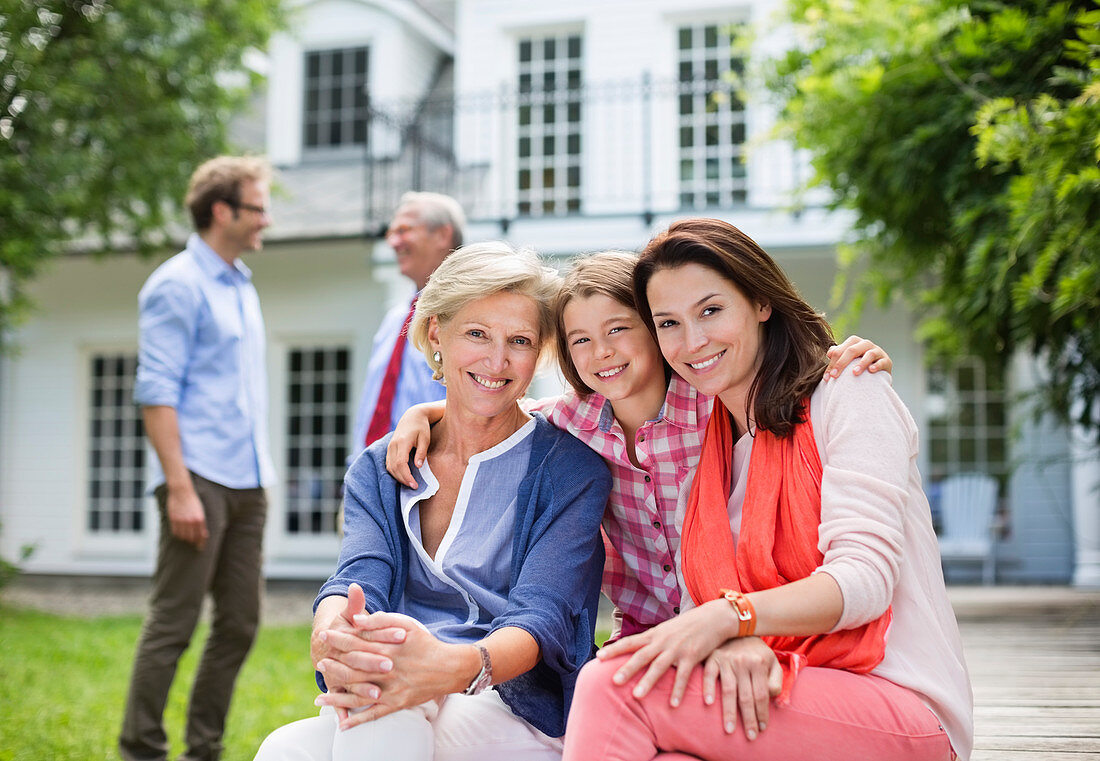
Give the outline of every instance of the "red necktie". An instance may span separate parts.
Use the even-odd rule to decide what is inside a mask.
[[[368,446],[385,435],[390,431],[392,407],[400,374],[403,354],[407,343],[407,330],[413,316],[419,293],[412,300],[408,314],[398,335],[381,385],[375,409],[365,437],[365,445]]]

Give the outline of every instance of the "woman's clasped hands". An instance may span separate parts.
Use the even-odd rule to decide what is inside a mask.
[[[400,710],[416,706],[446,694],[445,686],[453,675],[447,665],[452,662],[443,651],[456,648],[435,638],[420,623],[405,615],[385,612],[365,613],[363,592],[357,584],[351,584],[348,590],[347,605],[328,627],[314,633],[311,642],[311,654],[317,669],[324,677],[328,692],[320,694],[314,702],[319,706],[332,706],[337,712],[340,728],[345,730]]]
[[[641,673],[631,692],[635,698],[642,699],[651,691],[671,666],[676,671],[670,695],[670,705],[675,708],[683,701],[695,667],[702,665],[701,685],[703,702],[711,706],[721,693],[723,726],[727,733],[735,732],[739,714],[746,737],[751,740],[767,727],[770,700],[781,692],[783,673],[773,650],[758,637],[727,638],[730,611],[727,603],[723,600],[709,603],[685,612],[644,632],[621,639],[601,649],[597,656],[603,661],[630,654],[612,678],[616,684],[623,685]]]

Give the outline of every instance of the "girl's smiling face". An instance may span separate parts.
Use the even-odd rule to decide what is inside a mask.
[[[750,301],[733,283],[711,268],[695,263],[657,270],[648,282],[647,293],[661,351],[673,369],[702,393],[720,397],[736,418],[745,408],[746,398],[761,361],[764,345],[764,324],[771,315],[771,307]]]
[[[601,293],[572,298],[563,308],[562,319],[571,361],[586,385],[612,402],[620,401],[642,394],[650,396],[658,389],[662,400],[665,392],[665,376],[659,350],[637,311]]]

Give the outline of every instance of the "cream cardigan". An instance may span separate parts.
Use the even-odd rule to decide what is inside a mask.
[[[919,439],[916,424],[883,372],[853,377],[848,370],[837,379],[819,384],[811,398],[811,419],[823,467],[821,519],[818,542],[825,559],[816,572],[826,572],[836,580],[843,594],[844,610],[835,630],[852,628],[877,618],[891,605],[894,611],[883,662],[871,672],[915,692],[941,722],[960,760],[969,759],[973,742],[973,697],[956,619],[946,594],[937,542],[917,465]],[[753,439],[747,433],[735,445],[729,514],[736,542]],[[676,523],[681,529],[691,480],[681,488]],[[683,610],[692,605],[681,575]]]

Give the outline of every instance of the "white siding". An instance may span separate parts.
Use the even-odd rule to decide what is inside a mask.
[[[456,91],[461,94],[507,91],[516,82],[517,41],[524,36],[569,32],[582,34],[584,50],[584,81],[586,88],[639,82],[645,72],[657,83],[666,83],[676,76],[677,28],[687,23],[747,22],[761,27],[772,19],[777,4],[771,0],[737,3],[698,3],[691,6],[660,0],[606,0],[596,3],[574,0],[552,3],[518,3],[507,0],[468,0],[459,3],[456,32],[461,48],[456,60]],[[642,119],[638,102],[596,97],[585,102],[584,122],[588,135],[621,133],[632,136],[614,143],[604,152],[585,151],[583,178],[586,214],[614,213],[642,208],[645,168],[642,130],[623,130],[619,126]],[[788,144],[766,139],[775,114],[758,99],[748,104],[747,125],[750,150],[748,206],[768,208],[787,202],[791,191],[803,179],[805,158],[796,155]],[[461,164],[493,163],[506,169],[495,176],[508,180],[515,142],[511,120],[505,118],[487,124],[476,114],[459,115],[458,150]],[[652,121],[651,144],[671,146],[655,163],[648,207],[659,209],[678,208],[678,169],[674,104],[666,97],[654,96],[647,114]],[[507,207],[509,187],[486,188],[489,208]]]
[[[85,530],[88,392],[88,362],[94,350],[137,350],[137,292],[148,275],[162,259],[144,261],[132,256],[114,256],[106,259],[74,258],[60,261],[37,281],[32,292],[39,309],[34,317],[16,336],[21,353],[5,359],[0,398],[0,515],[3,524],[1,553],[10,558],[26,543],[37,547],[26,567],[31,572],[147,573],[153,568],[158,520],[150,498],[144,533],[125,539],[89,535]],[[387,303],[395,294],[386,283],[393,278],[371,271],[369,246],[359,240],[319,245],[271,246],[246,258],[260,294],[268,332],[268,367],[271,393],[270,424],[273,456],[280,472],[285,461],[285,355],[287,348],[319,342],[349,346],[353,357],[350,412],[353,416],[373,336]],[[336,541],[296,540],[282,535],[282,487],[279,483],[269,492],[268,571],[274,575],[328,573],[335,557]]]
[[[363,46],[369,46],[368,76],[371,101],[379,103],[405,101],[411,104],[424,95],[444,54],[439,36],[433,33],[431,40],[412,22],[416,19],[398,17],[392,14],[402,3],[375,3],[358,0],[324,0],[295,8],[291,33],[274,36],[269,47],[269,91],[267,107],[268,154],[275,164],[285,166],[298,164],[302,157],[303,57],[304,51]],[[372,150],[384,152],[392,148],[392,140],[372,139]]]

